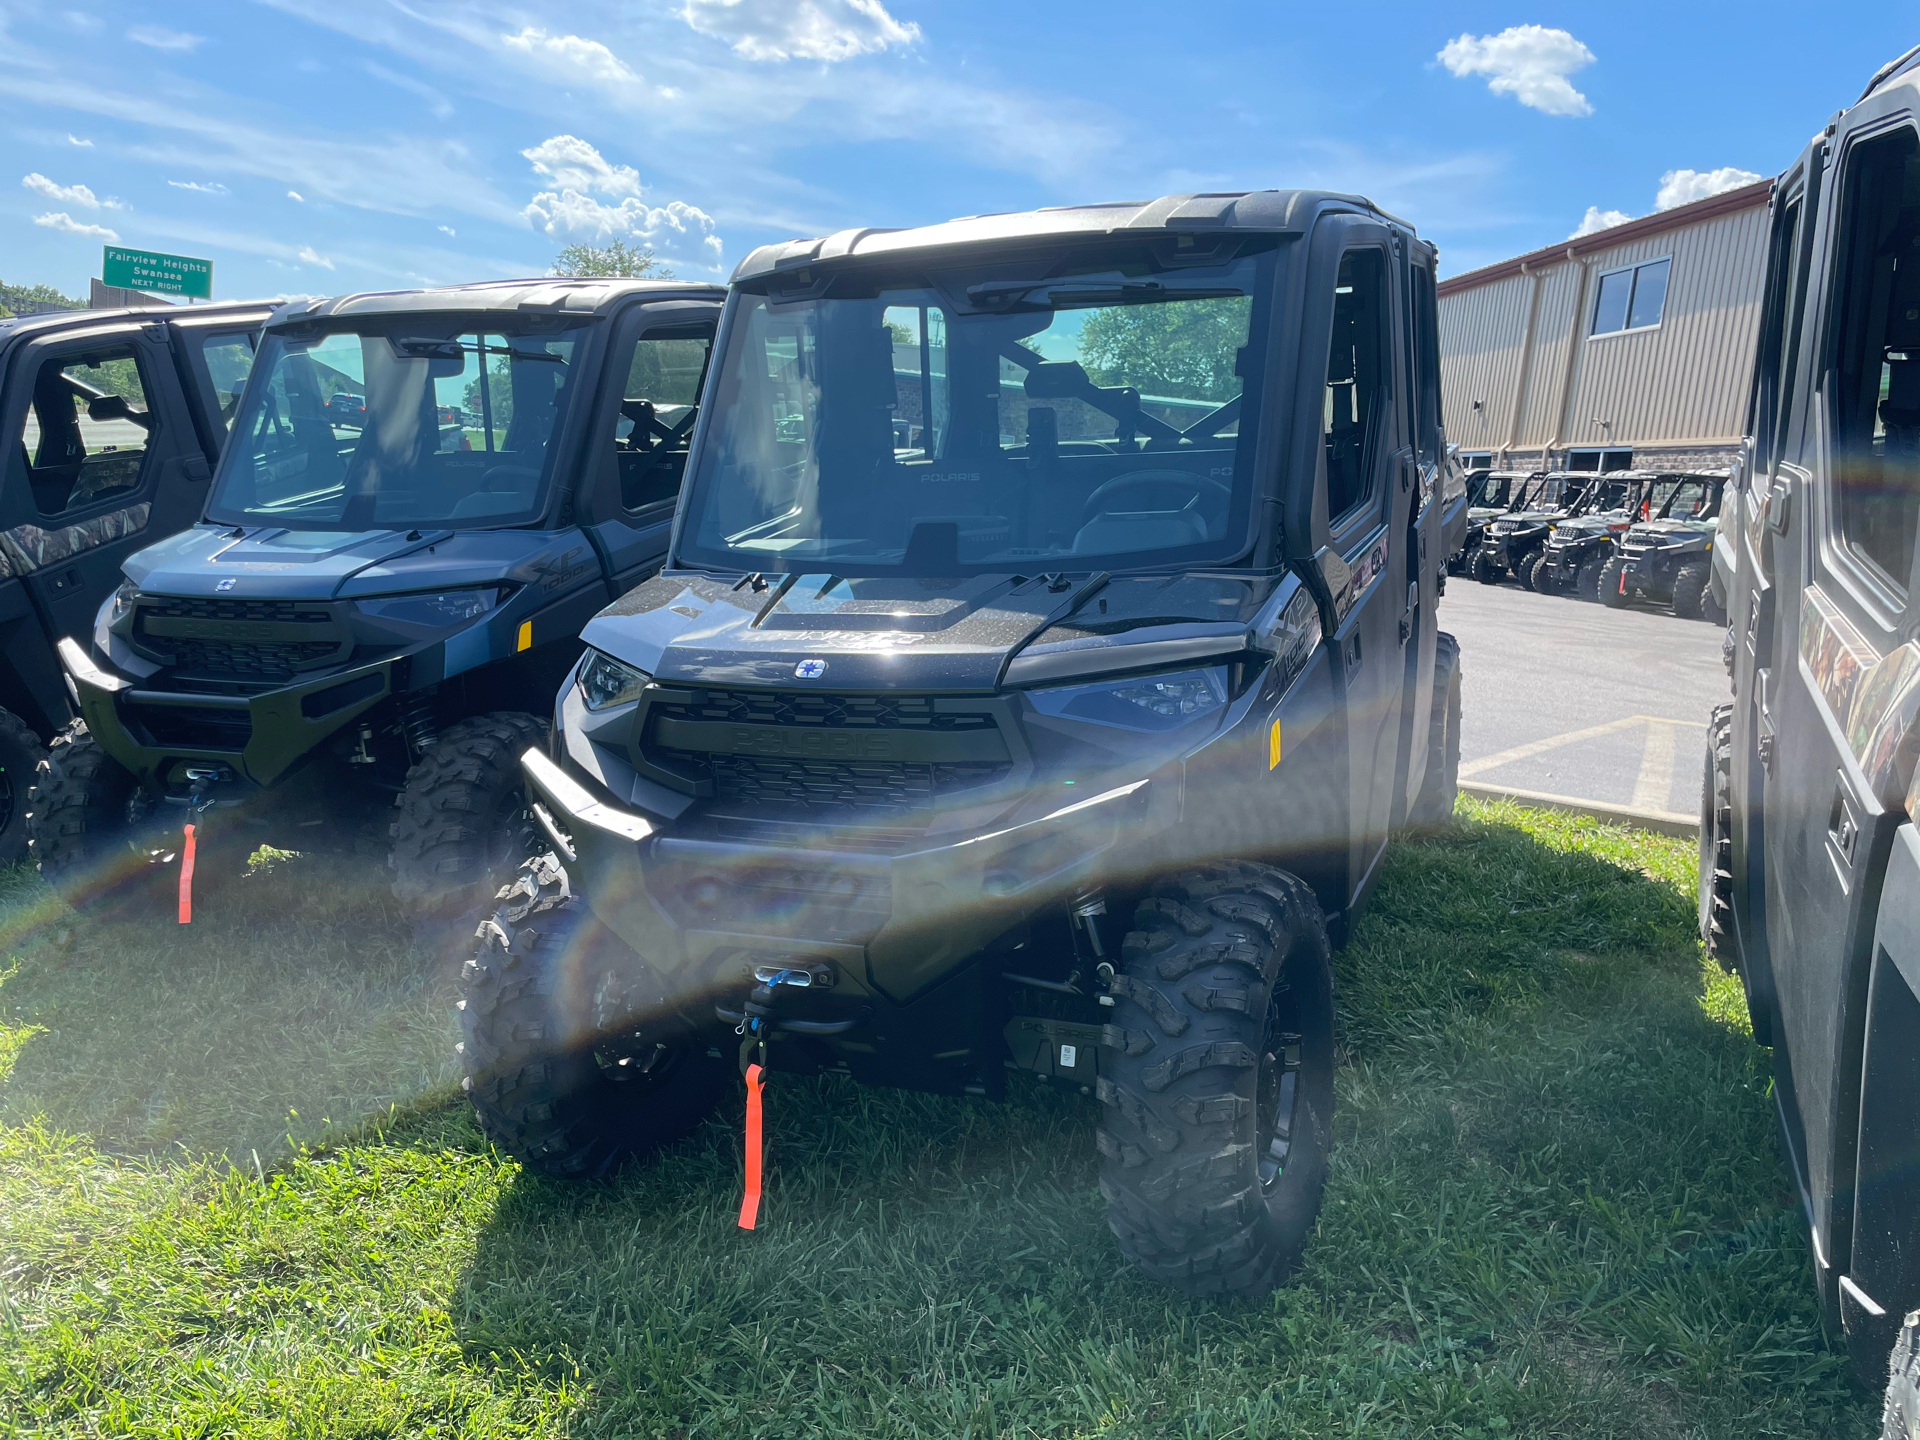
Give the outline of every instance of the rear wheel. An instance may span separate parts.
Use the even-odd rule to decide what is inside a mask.
[[[664,988],[651,968],[592,917],[553,855],[530,861],[480,929],[462,975],[460,1008],[463,1087],[488,1138],[529,1166],[555,1176],[584,1179],[603,1177],[625,1159],[647,1153],[685,1135],[711,1112],[736,1081],[731,1068],[713,1059],[665,997]]]
[[[9,710],[0,709],[0,867],[17,864],[28,855],[30,794],[40,764],[46,754],[37,734]]]
[[[1473,563],[1473,574],[1475,579],[1484,584],[1497,586],[1505,576],[1505,569],[1495,564],[1485,548],[1476,552]]]
[[[1585,561],[1579,568],[1574,587],[1574,593],[1580,598],[1587,601],[1597,601],[1602,598],[1600,592],[1602,578],[1607,562],[1604,558],[1596,557]]]
[[[1731,933],[1732,902],[1730,769],[1732,705],[1721,705],[1712,710],[1708,730],[1699,840],[1698,888],[1698,918],[1701,937],[1707,953],[1729,972],[1736,968]]]
[[[1420,791],[1409,813],[1409,827],[1417,832],[1435,832],[1451,825],[1458,786],[1461,711],[1461,679],[1457,639],[1443,631],[1437,636],[1433,697],[1430,715],[1427,764]]]
[[[176,873],[154,846],[162,831],[136,778],[102,749],[81,721],[72,722],[56,736],[36,771],[29,797],[28,850],[43,877],[76,906],[110,896],[119,900],[150,899],[158,906]]]
[[[1675,574],[1672,595],[1672,610],[1677,617],[1692,620],[1706,619],[1704,605],[1711,576],[1711,563],[1703,558],[1686,561],[1679,566]]]
[[[396,803],[400,816],[391,824],[393,892],[416,922],[454,922],[479,916],[487,902],[536,849],[536,833],[525,796],[518,756],[545,740],[546,727],[536,716],[519,712],[494,712],[465,719],[446,730],[411,769]]]
[[[1616,555],[1605,562],[1599,578],[1598,589],[1600,601],[1612,608],[1623,608],[1630,603],[1631,597],[1624,591],[1625,563],[1621,557]]]
[[[1331,1142],[1334,1030],[1329,949],[1323,918],[1308,886],[1285,872],[1244,862],[1223,862],[1165,880],[1139,905],[1115,981],[1114,1044],[1102,1057],[1102,1188],[1120,1250],[1148,1276],[1185,1293],[1259,1295],[1283,1282],[1297,1262],[1321,1203]]]

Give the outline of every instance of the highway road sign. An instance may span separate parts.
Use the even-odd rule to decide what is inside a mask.
[[[208,260],[111,246],[105,246],[101,281],[108,285],[140,290],[151,293],[211,299],[212,262]]]

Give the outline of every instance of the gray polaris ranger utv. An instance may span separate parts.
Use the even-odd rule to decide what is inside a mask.
[[[1743,977],[1755,1039],[1770,1046],[1782,1147],[1810,1227],[1812,1274],[1825,1309],[1864,1380],[1887,1387],[1886,1440],[1920,1436],[1920,1027],[1920,463],[1920,46],[1876,75],[1859,102],[1836,115],[1774,184],[1762,309],[1738,524],[1720,527],[1717,544],[1734,552],[1730,602],[1732,701],[1711,713],[1701,831],[1700,921],[1708,949]]]
[[[857,231],[755,251],[736,272],[666,570],[590,621],[587,653],[559,695],[550,747],[524,755],[535,811],[555,845],[503,898],[464,976],[465,1083],[489,1136],[537,1168],[588,1177],[689,1130],[756,1064],[955,1094],[1001,1094],[1009,1067],[1082,1086],[1103,1101],[1104,1188],[1121,1248],[1149,1274],[1192,1293],[1264,1291],[1289,1273],[1318,1208],[1331,1137],[1334,1043],[1328,948],[1345,942],[1394,832],[1445,825],[1454,805],[1460,698],[1457,647],[1436,626],[1441,580],[1466,517],[1440,431],[1432,247],[1363,200],[1323,193],[1210,194],[972,219],[906,232]]]
[[[161,878],[184,821],[220,806],[197,827],[217,841],[240,801],[271,811],[270,791],[313,762],[366,793],[396,797],[392,858],[395,894],[421,918],[476,911],[527,855],[530,830],[515,756],[542,736],[550,695],[578,658],[580,625],[661,562],[722,291],[718,286],[657,281],[537,279],[353,296],[287,306],[274,315],[200,524],[125,559],[123,584],[61,650],[84,721],[53,746],[34,796],[33,846],[43,874],[82,895],[129,876]]]
[[[87,633],[96,609],[119,581],[119,566],[129,553],[187,526],[200,514],[239,394],[253,361],[255,336],[272,307],[262,302],[225,303],[148,309],[68,310],[0,322],[0,708],[0,867],[18,862],[26,852],[29,789],[47,743],[73,719],[76,705],[55,652],[61,637]]]

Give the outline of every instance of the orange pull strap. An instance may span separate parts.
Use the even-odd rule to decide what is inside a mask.
[[[191,922],[192,901],[191,892],[195,855],[195,827],[189,822],[184,828],[184,841],[181,855],[178,888],[178,923],[186,924]]]
[[[762,1148],[762,1067],[756,1063],[747,1068],[745,1076],[747,1089],[745,1120],[745,1191],[738,1221],[739,1227],[750,1230],[755,1228],[761,1190]]]

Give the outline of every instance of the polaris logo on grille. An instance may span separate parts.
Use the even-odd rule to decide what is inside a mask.
[[[821,677],[827,671],[827,662],[820,658],[807,658],[796,664],[793,672],[796,678],[805,679],[813,679]]]
[[[237,583],[237,579],[230,577],[219,581],[216,586],[216,590],[223,593],[228,592],[234,589]]]

